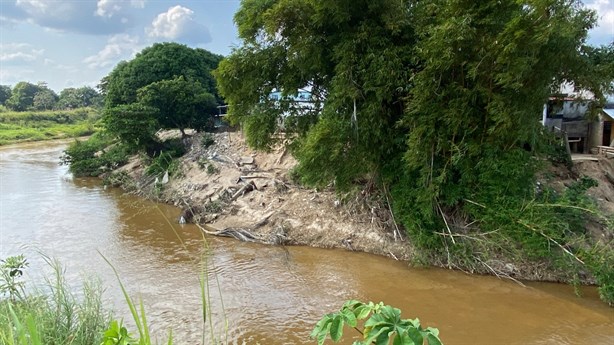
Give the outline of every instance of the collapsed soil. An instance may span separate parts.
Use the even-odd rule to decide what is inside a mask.
[[[376,198],[366,189],[361,192],[339,196],[331,187],[323,190],[309,189],[292,182],[289,176],[297,161],[282,146],[267,152],[256,151],[249,148],[240,132],[195,133],[185,140],[190,149],[180,160],[178,172],[169,178],[158,177],[159,184],[144,174],[144,167],[137,155],[130,163],[118,169],[128,174],[137,184],[137,191],[144,195],[180,207],[183,211],[177,218],[196,223],[206,232],[265,243],[299,245],[328,248],[341,248],[372,253],[406,261],[413,259],[415,251],[395,221],[386,201]],[[539,180],[561,190],[583,175],[597,180],[600,186],[589,189],[588,194],[596,200],[605,215],[614,215],[614,159],[594,156],[591,160],[574,161],[574,169],[553,167]],[[549,271],[546,266],[500,262],[501,272],[513,267],[505,276],[531,280],[562,280],[558,273]],[[587,228],[593,236],[607,243],[614,239],[614,230],[593,225]],[[178,133],[164,133],[164,139],[178,135]],[[210,145],[204,145],[203,136],[210,138]],[[590,278],[582,281],[592,283]]]
[[[226,132],[205,134],[213,139],[213,144],[207,147],[202,146],[202,134],[195,134],[189,138],[190,151],[180,159],[180,172],[163,185],[160,193],[151,190],[153,183],[149,183],[149,189],[144,195],[155,195],[161,201],[174,204],[184,210],[183,214],[187,220],[203,225],[206,230],[213,232],[224,230],[246,230],[262,243],[304,245],[326,248],[341,248],[372,253],[406,261],[412,258],[412,249],[395,224],[391,211],[381,203],[369,199],[368,193],[359,193],[345,201],[330,188],[323,190],[305,188],[292,182],[288,175],[297,162],[286,149],[280,147],[267,152],[255,151],[248,147],[241,132]],[[129,163],[118,170],[127,172],[135,181],[141,181],[140,190],[148,189],[142,184],[150,182],[145,178],[143,166],[136,155]],[[254,189],[240,192],[241,187],[253,183]]]

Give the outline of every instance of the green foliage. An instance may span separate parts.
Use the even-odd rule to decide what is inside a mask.
[[[146,174],[151,175],[164,175],[167,171],[170,177],[177,172],[179,168],[179,164],[177,160],[173,157],[172,153],[168,152],[162,152],[161,154],[153,158],[146,169]]]
[[[12,300],[19,299],[23,299],[24,293],[24,282],[19,280],[23,275],[24,269],[29,265],[23,254],[17,256],[13,256],[0,260],[0,296],[8,294],[9,298]]]
[[[126,163],[129,155],[133,153],[133,149],[125,145],[115,143],[113,139],[103,133],[97,133],[85,141],[75,140],[64,152],[61,158],[61,164],[70,165],[69,169],[72,174],[77,177],[88,176],[98,176],[103,173],[116,168]]]
[[[598,291],[602,300],[614,307],[614,249],[610,246],[599,244],[584,253],[587,261],[587,266],[599,285]]]
[[[138,90],[138,99],[139,103],[158,109],[158,113],[154,114],[158,124],[163,128],[179,128],[181,132],[185,135],[184,128],[191,128],[199,130],[212,128],[212,115],[216,113],[217,109],[217,103],[214,95],[206,91],[204,87],[198,81],[186,79],[184,76],[179,76],[172,79],[168,79],[154,82]]]
[[[201,49],[193,49],[177,43],[158,43],[141,51],[133,60],[119,63],[109,75],[103,78],[100,87],[105,97],[105,126],[108,131],[116,135],[123,141],[134,147],[145,148],[154,141],[154,133],[160,128],[179,128],[184,135],[184,129],[188,127],[200,130],[212,127],[211,115],[216,112],[216,106],[221,103],[211,71],[217,66],[222,57]]]
[[[185,146],[181,139],[171,139],[157,145],[156,150],[151,158],[148,157],[146,163],[147,167],[145,172],[149,175],[162,175],[166,172],[168,172],[169,176],[173,176],[180,170],[179,162],[176,158],[180,157],[185,154],[186,150]]]
[[[34,345],[61,344],[88,345],[100,343],[102,331],[108,322],[108,314],[104,311],[101,296],[102,291],[100,284],[88,281],[84,282],[81,298],[75,297],[64,278],[64,272],[58,263],[45,256],[45,261],[52,267],[54,276],[47,280],[47,284],[41,292],[36,291],[25,294],[18,300],[10,299],[0,300],[0,343],[5,344]],[[17,261],[25,262],[25,259],[17,257]]]
[[[159,81],[173,79],[180,76],[197,81],[210,93],[217,96],[215,82],[209,71],[216,68],[222,57],[211,53],[203,49],[193,49],[177,43],[157,43],[138,52],[135,58],[127,62],[120,62],[109,75],[103,79],[100,86],[106,97],[106,108],[110,108],[124,104],[130,104],[137,101],[137,90]]]
[[[159,110],[155,108],[143,105],[139,103],[132,103],[134,104],[122,105],[105,109],[103,123],[107,132],[116,136],[126,145],[136,150],[145,149],[154,144],[155,140],[155,134],[159,128],[156,119]]]
[[[357,345],[382,344],[389,344],[408,345],[438,345],[443,344],[439,338],[439,330],[430,327],[423,329],[418,319],[401,319],[401,311],[381,302],[377,304],[370,302],[366,304],[355,300],[345,302],[339,312],[327,314],[318,322],[310,336],[317,339],[318,345],[322,345],[328,336],[336,343],[342,338],[344,326],[347,325],[357,330],[362,334],[363,340],[353,342]],[[357,328],[360,320],[364,320],[363,332]]]
[[[553,266],[574,256],[581,242],[590,246],[584,230],[586,222],[599,217],[582,193],[590,184],[580,184],[561,195],[548,190],[537,190],[535,176],[543,157],[561,155],[560,144],[545,134],[539,121],[548,96],[566,82],[593,93],[598,104],[612,87],[612,46],[595,48],[585,46],[588,30],[596,24],[596,14],[575,0],[497,1],[440,0],[404,1],[244,0],[235,18],[243,45],[232,52],[215,72],[220,91],[229,105],[229,121],[243,126],[249,146],[266,150],[278,142],[282,128],[299,164],[293,173],[305,184],[323,186],[332,183],[338,190],[349,189],[358,181],[373,181],[392,196],[391,205],[415,244],[433,263],[490,271],[484,260],[502,256],[511,260],[550,260]],[[313,105],[308,112],[297,111],[287,97],[306,87],[313,94]],[[282,100],[271,100],[271,92],[282,92]]]
[[[87,107],[100,107],[103,102],[103,97],[94,89],[87,86],[77,88],[66,88],[61,91],[56,106],[59,109],[73,109]]]
[[[213,137],[210,133],[206,133],[202,135],[201,143],[202,147],[206,149],[215,143],[215,139]]]
[[[32,107],[37,110],[50,110],[55,108],[58,98],[57,94],[52,90],[51,90],[46,87],[43,87],[34,95]]]
[[[102,341],[100,345],[126,345],[135,344],[136,340],[131,337],[128,333],[127,329],[123,326],[123,322],[119,321],[119,324],[117,320],[112,320],[107,329],[104,333]]]
[[[0,85],[0,105],[5,105],[5,103],[11,96],[12,91],[9,85]]]
[[[33,105],[34,98],[37,92],[41,89],[39,86],[23,81],[18,83],[13,87],[10,98],[7,99],[4,104],[10,109],[16,111],[22,111],[30,109]]]
[[[88,108],[65,111],[25,111],[21,112],[9,111],[0,113],[0,145],[5,144],[22,141],[44,140],[83,136],[93,134],[96,129],[96,123],[100,117],[98,111]]]

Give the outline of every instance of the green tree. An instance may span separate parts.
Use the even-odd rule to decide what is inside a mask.
[[[203,49],[193,49],[177,43],[157,43],[152,46],[144,49],[132,60],[120,62],[108,76],[103,79],[100,85],[102,92],[106,97],[106,107],[110,108],[122,104],[129,104],[137,101],[137,90],[155,82],[172,79],[178,76],[197,81],[210,93],[217,97],[215,82],[210,72],[217,67],[222,57],[211,53]]]
[[[501,252],[501,243],[531,258],[568,255],[552,248],[582,236],[583,227],[578,225],[578,201],[536,192],[534,181],[542,149],[547,146],[540,123],[542,109],[550,94],[566,82],[593,92],[599,103],[612,84],[611,65],[611,47],[592,48],[585,45],[588,30],[595,24],[596,14],[575,0],[403,0],[368,1],[364,0],[244,0],[235,18],[242,43],[215,71],[221,93],[230,106],[229,120],[242,124],[249,144],[260,149],[272,146],[281,123],[299,164],[296,171],[304,183],[326,185],[332,181],[337,188],[346,188],[368,179],[390,195],[394,214],[404,224],[416,246],[430,251],[430,258],[439,263],[453,255],[477,262],[489,250]],[[294,112],[289,96],[301,88],[311,89],[315,104],[310,113]],[[452,234],[456,232],[481,231],[497,237],[491,249],[463,240]],[[270,94],[281,90],[282,101],[272,100]],[[550,203],[548,207],[536,207],[535,203]]]
[[[68,88],[64,89],[60,92],[59,99],[57,103],[56,107],[60,109],[73,109],[83,107],[98,106],[102,104],[103,97],[93,88],[88,86],[84,86],[79,88]]]
[[[5,103],[11,96],[11,91],[12,93],[10,86],[6,85],[0,85],[0,105],[5,105]]]
[[[139,103],[132,103],[134,104],[121,105],[105,110],[103,117],[103,122],[107,131],[119,137],[121,141],[133,149],[144,149],[153,143],[155,134],[158,128],[158,124],[156,120],[158,109],[146,106]]]
[[[33,106],[34,97],[41,88],[37,85],[23,81],[17,83],[13,88],[10,98],[8,98],[5,104],[9,109],[16,111],[25,111]]]
[[[216,97],[210,93],[206,92],[202,85],[197,81],[189,80],[182,76],[172,79],[159,81],[150,84],[138,90],[138,102],[157,109],[157,122],[163,128],[178,128],[185,137],[185,128],[204,129],[207,125],[217,109]]]
[[[58,98],[57,94],[52,90],[46,87],[39,87],[39,90],[35,94],[33,98],[33,102],[32,107],[37,110],[50,110],[54,108],[57,102]]]
[[[249,144],[259,147],[270,146],[282,115],[287,117],[286,110],[267,97],[272,91],[281,90],[289,94],[302,87],[310,87],[316,98],[324,101],[312,119],[301,118],[306,125],[297,127],[294,135],[300,174],[305,182],[325,184],[334,179],[337,186],[348,186],[357,178],[371,176],[392,187],[392,191],[398,198],[397,206],[411,228],[439,227],[439,206],[454,207],[477,193],[504,193],[496,188],[479,188],[503,159],[524,167],[515,177],[503,171],[498,177],[511,182],[510,192],[524,194],[531,189],[533,159],[522,149],[526,144],[537,145],[541,110],[551,91],[563,82],[582,81],[582,71],[572,66],[584,60],[581,54],[588,30],[595,23],[595,14],[577,1],[560,0],[506,1],[433,0],[427,1],[370,1],[246,0],[235,17],[243,44],[221,63],[216,73],[220,90],[230,106],[230,120],[244,124]],[[596,83],[579,82],[579,86],[596,87]]]
[[[183,134],[188,126],[201,130],[207,126],[209,117],[220,102],[211,70],[217,67],[222,57],[201,49],[193,49],[177,43],[158,43],[141,51],[133,60],[120,62],[109,75],[102,79],[99,87],[105,98],[105,108],[109,115],[106,122],[108,131],[122,130],[122,126],[111,123],[126,110],[114,111],[115,107],[140,103],[148,109],[156,109],[149,113],[148,125],[166,128],[178,127]],[[132,116],[128,119],[121,120],[123,124],[131,128],[139,128],[125,122],[138,119]],[[154,134],[146,129],[142,135]],[[143,121],[142,116],[137,121]],[[120,137],[126,137],[118,133]]]

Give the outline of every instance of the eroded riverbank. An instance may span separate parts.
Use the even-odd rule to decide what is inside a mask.
[[[423,324],[439,328],[445,344],[558,344],[609,343],[614,341],[614,317],[612,310],[599,301],[595,289],[591,287],[582,288],[585,297],[577,298],[571,286],[548,283],[527,283],[527,287],[494,277],[472,276],[459,272],[440,269],[410,269],[406,263],[364,253],[293,246],[275,246],[241,242],[233,239],[207,236],[210,279],[215,325],[223,334],[225,314],[228,320],[228,342],[236,344],[314,344],[307,336],[316,320],[323,314],[338,308],[347,298],[380,301],[402,308],[404,317],[419,317]],[[162,338],[171,327],[178,344],[199,343],[202,326],[198,279],[204,247],[202,233],[193,225],[168,224],[167,219],[175,220],[182,211],[178,208],[150,202],[113,188],[103,189],[99,179],[72,179],[64,166],[57,165],[64,144],[37,143],[0,148],[0,257],[25,252],[32,263],[28,274],[35,280],[45,266],[36,256],[36,248],[58,258],[65,264],[69,279],[77,285],[82,275],[98,275],[107,289],[105,296],[120,317],[130,318],[111,270],[96,252],[100,251],[115,264],[130,294],[142,297],[151,323],[157,335]],[[219,290],[225,303],[222,310]]]

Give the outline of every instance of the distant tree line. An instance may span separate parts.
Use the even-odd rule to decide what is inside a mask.
[[[11,87],[7,85],[0,85],[0,104],[13,111],[44,110],[59,110],[74,109],[84,107],[92,107],[102,106],[104,99],[102,95],[94,88],[86,86],[75,88],[72,87],[63,89],[59,95],[47,86],[46,82],[40,82],[36,84],[22,81]]]

